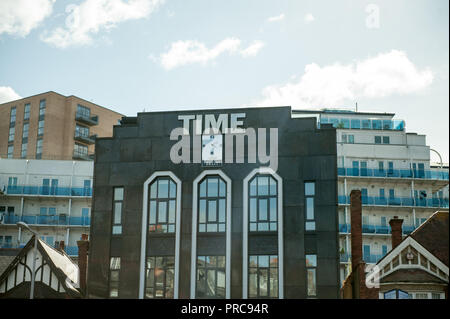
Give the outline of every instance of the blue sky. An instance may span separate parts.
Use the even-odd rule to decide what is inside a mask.
[[[296,108],[351,107],[357,102],[360,111],[393,112],[406,121],[407,131],[427,134],[427,144],[442,153],[445,163],[449,161],[448,121],[449,111],[449,31],[448,0],[343,1],[203,0],[81,0],[77,1],[47,0],[0,0],[0,102],[52,90],[65,95],[75,95],[130,116],[142,111],[271,105],[291,105]]]

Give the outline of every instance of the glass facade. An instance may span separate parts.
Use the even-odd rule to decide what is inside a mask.
[[[225,281],[226,283],[225,266],[225,256],[198,256],[197,259],[196,290],[196,297],[199,298],[215,299],[216,298],[225,298],[226,290]]]
[[[248,298],[278,298],[278,289],[279,291],[278,282],[278,256],[274,255],[250,255],[249,257]]]
[[[226,183],[220,176],[207,176],[199,185],[199,194],[198,205],[199,209],[198,224],[198,232],[226,232],[226,204],[227,194]]]
[[[278,211],[278,191],[277,182],[271,175],[261,175],[257,174],[249,183],[249,231],[277,231]]]
[[[176,211],[176,207],[177,185],[170,177],[159,177],[150,185],[149,220],[149,232],[168,233],[175,233]]]
[[[145,298],[174,298],[174,256],[153,256],[151,257],[147,257],[146,270]]]
[[[320,120],[320,124],[332,124],[334,128],[349,129],[360,129],[369,130],[404,131],[405,127],[405,122],[402,120],[396,120],[374,119],[366,119],[342,118],[330,117],[326,115],[321,115]]]

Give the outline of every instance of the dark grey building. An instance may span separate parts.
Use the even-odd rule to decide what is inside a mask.
[[[114,129],[113,138],[97,138],[94,171],[94,188],[88,273],[88,295],[94,298],[339,298],[339,286],[336,141],[335,129],[325,124],[318,130],[315,118],[294,118],[290,107],[267,107],[140,113],[135,117],[125,117]],[[219,130],[204,131],[211,127]]]

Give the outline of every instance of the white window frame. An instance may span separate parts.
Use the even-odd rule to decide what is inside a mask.
[[[141,246],[140,269],[139,292],[139,299],[144,299],[145,282],[146,249],[148,230],[148,216],[149,186],[157,177],[169,177],[176,183],[177,187],[176,200],[175,247],[174,291],[174,299],[178,299],[179,293],[179,274],[180,252],[180,247],[181,225],[180,221],[181,217],[181,205],[182,183],[180,179],[175,174],[170,171],[161,171],[153,173],[144,183],[143,192],[142,226],[141,235]]]
[[[218,169],[212,170],[204,170],[193,182],[193,194],[192,217],[192,230],[191,263],[191,272],[190,295],[190,299],[195,299],[196,291],[196,284],[197,238],[198,203],[198,185],[206,176],[213,175],[219,175],[226,183],[226,266],[225,264],[226,280],[225,287],[226,291],[225,298],[230,300],[231,296],[231,224],[231,204],[232,180],[224,173]]]
[[[284,270],[283,231],[283,190],[282,186],[283,180],[275,171],[268,167],[261,167],[253,170],[243,181],[243,266],[242,299],[248,299],[248,260],[249,256],[248,249],[248,237],[249,229],[248,231],[249,217],[249,194],[248,189],[250,180],[257,174],[263,174],[270,175],[277,180],[277,192],[278,198],[277,202],[278,208],[278,251],[278,285],[279,290],[278,295],[280,300],[284,298],[284,284],[283,280],[284,276]]]

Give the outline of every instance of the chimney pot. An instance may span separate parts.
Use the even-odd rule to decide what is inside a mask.
[[[59,244],[59,249],[62,251],[64,251],[65,247],[65,245],[64,241],[60,241]]]

